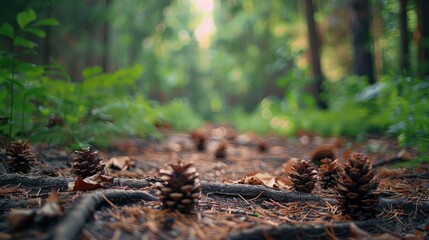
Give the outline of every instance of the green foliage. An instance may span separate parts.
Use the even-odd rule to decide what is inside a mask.
[[[19,29],[15,29],[10,23],[2,23],[0,30],[0,35],[8,38],[4,40],[9,43],[12,47],[11,49],[1,49],[0,62],[0,116],[8,116],[8,125],[0,125],[0,133],[8,134],[11,138],[19,134],[24,135],[31,129],[32,125],[31,115],[37,110],[37,104],[32,104],[32,102],[41,98],[44,94],[44,90],[41,84],[41,78],[44,73],[44,68],[20,59],[23,57],[36,53],[32,50],[37,46],[28,36],[28,34],[37,37],[43,37],[47,34],[41,27],[48,23],[52,23],[52,20],[43,19],[37,20],[37,16],[33,9],[29,9],[19,13],[16,18]]]
[[[177,130],[190,130],[202,127],[203,124],[203,120],[200,115],[196,114],[192,109],[188,101],[181,99],[175,99],[163,105],[158,106],[157,110],[158,120],[165,121],[171,123],[173,128]]]

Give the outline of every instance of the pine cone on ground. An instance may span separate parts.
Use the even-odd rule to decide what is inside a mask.
[[[177,210],[183,213],[189,213],[196,204],[197,204],[200,197],[201,189],[201,185],[197,175],[199,175],[195,167],[193,167],[191,163],[185,164],[178,160],[177,164],[171,163],[167,165],[171,168],[167,170],[160,169],[161,179],[165,181],[164,183],[158,182],[156,184],[159,190],[158,194],[161,201],[165,207],[171,210]]]
[[[311,155],[311,160],[315,165],[320,166],[321,164],[321,160],[327,158],[332,159],[336,159],[335,153],[333,147],[331,146],[321,146],[314,150],[312,154]]]
[[[27,173],[30,171],[32,162],[36,160],[35,154],[28,140],[23,141],[19,140],[17,142],[13,142],[6,150],[6,164],[8,168],[11,172],[18,172]]]
[[[220,142],[214,154],[217,159],[222,159],[226,158],[227,154],[226,149],[227,151],[228,143],[228,142],[224,140],[225,141]]]
[[[267,152],[268,150],[268,145],[267,141],[263,140],[261,140],[257,142],[257,147],[258,151],[262,153],[263,152]]]
[[[300,160],[296,162],[295,162],[291,169],[293,172],[289,173],[289,177],[292,182],[292,185],[295,190],[299,192],[304,192],[309,193],[314,189],[317,182],[317,172],[311,162],[306,160]]]
[[[336,187],[338,178],[338,175],[341,169],[338,160],[333,160],[329,158],[326,158],[321,160],[322,165],[319,167],[318,171],[321,187],[324,189],[332,189]]]
[[[374,179],[375,174],[370,165],[368,157],[361,153],[354,153],[349,156],[343,166],[343,170],[339,174],[339,179],[337,187],[337,190],[339,194],[337,198],[340,204],[340,210],[344,216],[346,214],[356,220],[364,220],[373,217],[375,213],[373,206],[378,200],[379,194],[375,192],[378,186],[378,181]]]
[[[204,131],[200,130],[196,130],[192,132],[191,133],[191,139],[193,140],[197,150],[201,152],[205,151],[206,144],[207,140],[207,135]]]
[[[99,156],[97,151],[91,151],[89,147],[85,148],[82,148],[81,151],[77,151],[73,152],[78,156],[73,159],[73,166],[72,166],[74,174],[83,178],[88,178],[86,177],[92,176],[100,172],[103,174],[104,172],[104,168],[105,164],[102,164],[102,162],[103,158]]]

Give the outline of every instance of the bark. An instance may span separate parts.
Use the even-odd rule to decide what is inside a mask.
[[[102,34],[102,46],[103,44],[102,60],[101,65],[104,71],[104,72],[108,72],[109,68],[109,38],[110,28],[108,19],[105,19],[105,21],[103,25]],[[105,0],[105,5],[106,11],[109,11],[110,3],[111,5],[111,0]]]
[[[350,26],[352,33],[352,37],[354,69],[354,73],[359,76],[366,76],[370,84],[375,83],[374,71],[373,66],[373,61],[371,41],[370,32],[370,20],[369,7],[368,0],[351,0]]]
[[[417,40],[419,61],[419,74],[421,77],[425,77],[429,76],[429,1],[425,0],[417,0],[417,12],[418,24],[417,28],[418,34],[417,32],[418,37]]]
[[[380,0],[375,0],[374,3],[373,17],[374,35],[374,54],[375,74],[376,76],[380,76],[382,74],[384,66],[383,56],[383,52],[382,47],[380,41],[382,33],[382,26],[381,9],[381,4]]]
[[[320,47],[319,38],[317,34],[316,28],[316,24],[314,18],[314,6],[312,0],[306,0],[305,3],[307,23],[308,37],[310,49],[311,61],[312,74],[313,80],[308,90],[314,97],[317,103],[320,108],[327,108],[326,104],[320,97],[322,90],[323,76],[321,67],[319,51],[320,51]]]
[[[408,0],[399,0],[400,4],[399,18],[400,40],[400,66],[401,73],[409,74],[409,39],[408,35],[407,18],[407,4]]]

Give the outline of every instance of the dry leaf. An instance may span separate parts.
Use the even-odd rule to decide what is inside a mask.
[[[55,217],[60,216],[64,213],[64,208],[60,205],[58,195],[59,194],[55,191],[53,191],[46,201],[45,205],[40,209],[37,211],[38,215],[42,215],[45,217],[51,218]]]
[[[108,168],[121,170],[125,170],[129,167],[131,166],[131,158],[128,156],[116,156],[118,157],[113,157],[109,159],[106,165]]]
[[[287,189],[290,184],[287,179],[285,179],[282,177],[275,177],[267,173],[266,173],[253,172],[248,174],[241,179],[237,181],[224,181],[224,183],[236,183],[241,184],[258,185],[262,185],[266,186],[270,188],[279,189]]]
[[[114,178],[109,176],[103,175],[100,172],[92,176],[88,177],[84,179],[80,176],[77,177],[73,185],[68,187],[73,187],[73,191],[86,191],[93,190],[106,187],[107,186],[113,184],[113,182]]]
[[[73,191],[85,191],[98,189],[103,187],[101,184],[88,178],[84,179],[80,176],[78,176],[74,182]]]
[[[300,159],[296,158],[292,158],[287,161],[288,162],[283,163],[282,167],[282,171],[284,174],[288,174],[292,171],[291,169],[294,164]]]

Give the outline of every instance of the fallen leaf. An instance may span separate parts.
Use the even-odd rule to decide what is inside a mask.
[[[118,157],[113,157],[109,159],[106,165],[107,167],[111,169],[124,170],[131,166],[131,158],[128,156],[116,156]]]
[[[287,161],[288,162],[283,163],[282,167],[282,171],[284,174],[288,174],[292,171],[291,169],[294,164],[300,159],[296,158],[292,158]]]
[[[73,187],[73,191],[86,191],[93,190],[106,187],[112,184],[113,184],[114,177],[103,175],[100,172],[92,176],[88,177],[84,179],[80,176],[77,177],[74,183],[75,184],[69,185],[70,188]]]
[[[41,215],[44,217],[52,218],[55,217],[60,216],[64,213],[64,209],[59,202],[58,194],[56,191],[52,191],[51,195],[47,198],[46,202],[42,208],[37,211],[38,216],[39,215]]]
[[[101,184],[88,178],[83,179],[81,176],[78,176],[74,182],[73,191],[86,191],[98,189],[103,187]]]

